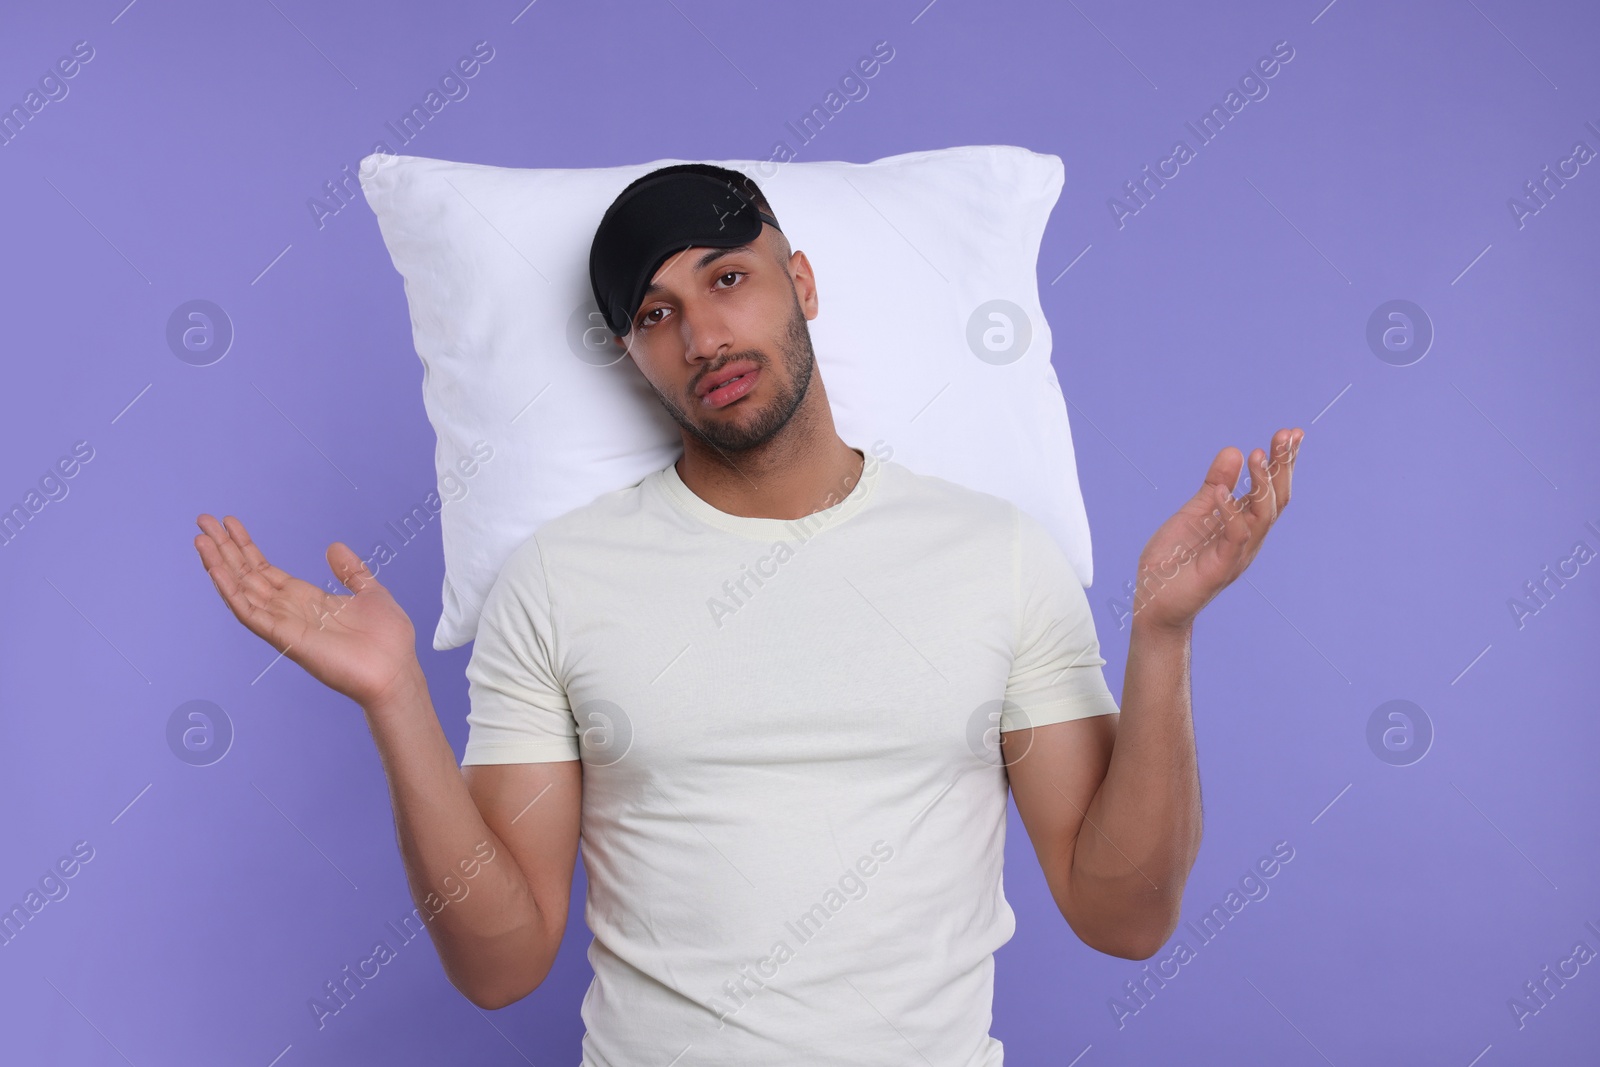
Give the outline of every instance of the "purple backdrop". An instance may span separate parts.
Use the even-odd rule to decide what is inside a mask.
[[[7,391],[0,507],[25,509],[0,546],[5,837],[0,907],[36,903],[0,943],[0,1061],[35,1064],[576,1064],[587,970],[581,876],[558,968],[535,994],[501,1012],[479,1012],[449,985],[426,938],[405,945],[389,927],[410,909],[381,769],[361,714],[241,627],[219,600],[191,545],[198,512],[240,514],[274,563],[321,584],[331,540],[366,551],[433,488],[433,450],[403,292],[368,206],[330,193],[379,139],[408,154],[513,166],[611,166],[661,158],[768,158],[782,140],[799,160],[856,160],[960,144],[1012,143],[1063,157],[1067,179],[1038,263],[1097,553],[1093,603],[1112,690],[1120,695],[1127,645],[1122,588],[1152,530],[1194,492],[1219,447],[1262,448],[1279,425],[1307,429],[1292,505],[1251,570],[1205,610],[1195,629],[1193,687],[1207,826],[1176,941],[1146,964],[1100,955],[1079,942],[1054,908],[1014,811],[1006,888],[1020,925],[999,956],[994,1029],[1013,1063],[1521,1064],[1589,1060],[1600,1032],[1600,873],[1595,844],[1600,518],[1594,409],[1600,102],[1592,5],[1484,0],[1198,5],[1128,2],[754,5],[696,0],[641,3],[174,4],[109,2],[13,6],[0,33]],[[431,651],[443,565],[435,523],[380,572],[416,622],[437,708],[458,754],[465,738],[467,649]],[[879,40],[895,55],[807,144],[791,130]],[[408,144],[389,128],[482,40],[494,53]],[[308,1002],[382,938],[397,955],[320,1029]],[[169,729],[196,707],[211,712],[211,749],[196,756]],[[171,337],[196,300],[212,301],[212,337]],[[1244,878],[1278,848],[1273,878]]]

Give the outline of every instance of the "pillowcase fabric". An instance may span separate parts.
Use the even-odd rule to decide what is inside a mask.
[[[1061,158],[1014,146],[984,145],[911,152],[866,163],[667,159],[609,168],[512,168],[381,153],[363,159],[359,179],[406,292],[416,353],[423,363],[424,408],[435,431],[445,577],[433,648],[445,651],[473,640],[483,604],[503,562],[545,522],[667,466],[681,455],[681,432],[626,354],[612,343],[589,286],[588,253],[596,225],[614,198],[636,177],[671,163],[711,162],[752,176],[766,196],[792,248],[805,252],[815,272],[820,313],[808,324],[838,433],[849,446],[1011,501],[1040,522],[1057,541],[1084,587],[1093,582],[1091,545],[1063,393],[1051,360],[1051,332],[1039,302],[1036,266],[1043,231],[1064,183]]]

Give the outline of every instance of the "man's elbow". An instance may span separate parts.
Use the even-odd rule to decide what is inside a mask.
[[[509,964],[504,960],[498,961],[499,966],[488,965],[486,960],[479,958],[470,961],[470,965],[454,960],[447,961],[444,968],[448,980],[470,1003],[483,1010],[498,1010],[524,999],[541,986],[551,970],[549,960],[542,966],[531,966],[528,961],[519,960]]]
[[[465,998],[476,1007],[486,1010],[497,1010],[511,1005],[523,999],[532,993],[541,982],[535,981],[531,985],[524,983],[514,986],[504,986],[496,988],[484,988],[468,987],[461,983],[453,982]]]
[[[1089,947],[1107,955],[1132,960],[1146,960],[1157,954],[1172,936],[1180,920],[1179,908],[1165,908],[1143,915],[1122,915],[1098,922],[1074,921],[1071,915],[1063,911],[1064,916],[1076,935]]]
[[[561,941],[562,930],[549,928],[535,921],[503,930],[469,933],[457,932],[453,939],[439,938],[439,929],[434,930],[440,958],[447,979],[469,1002],[482,1009],[497,1010],[522,1000],[543,984],[552,970]]]
[[[1135,961],[1145,960],[1154,956],[1166,942],[1165,936],[1158,940],[1146,939],[1128,939],[1089,945],[1104,954]]]
[[[521,994],[480,996],[476,995],[467,995],[467,999],[478,1008],[485,1010],[498,1010],[509,1006],[519,1001],[529,994],[522,992]]]

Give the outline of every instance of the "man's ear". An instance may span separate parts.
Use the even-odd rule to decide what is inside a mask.
[[[795,293],[806,319],[811,320],[816,319],[818,312],[818,298],[814,275],[808,259],[803,251],[796,250],[790,257],[788,267]]]

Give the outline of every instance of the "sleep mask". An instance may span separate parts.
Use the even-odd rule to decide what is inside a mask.
[[[701,164],[688,164],[648,176],[625,190],[609,207],[599,223],[590,249],[589,272],[595,301],[612,333],[626,337],[651,279],[667,257],[688,247],[735,247],[755,241],[764,222],[781,230],[774,218],[762,210],[731,181],[712,172],[722,170]]]

